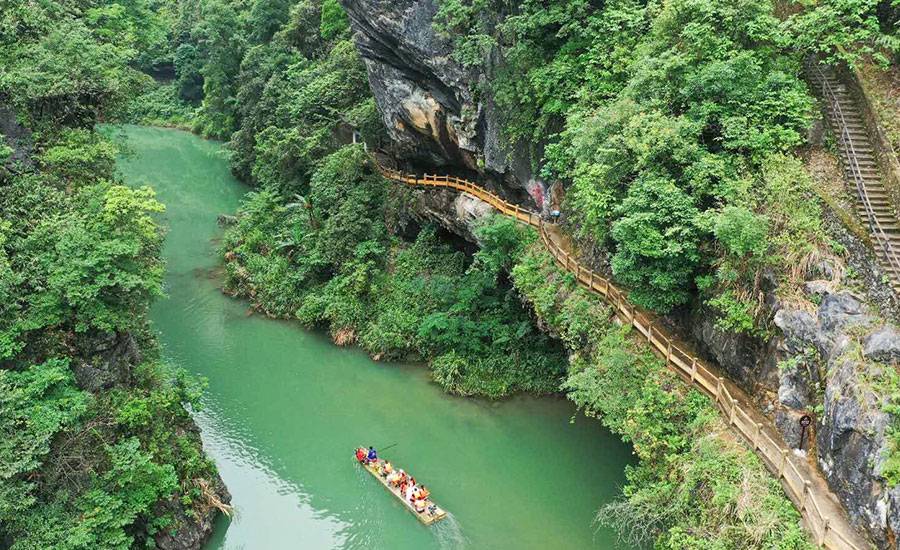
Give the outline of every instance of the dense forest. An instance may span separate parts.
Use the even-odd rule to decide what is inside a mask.
[[[159,256],[164,234],[155,217],[163,208],[150,188],[131,189],[114,177],[115,146],[94,129],[98,120],[126,104],[140,88],[142,53],[156,41],[153,28],[143,25],[153,11],[144,3],[64,2],[5,2],[0,19],[0,126],[4,139],[0,152],[0,388],[0,422],[3,440],[0,457],[0,546],[8,549],[152,547],[200,521],[225,498],[214,466],[202,453],[200,438],[184,405],[196,402],[199,384],[161,362],[155,338],[146,322],[148,304],[161,293],[164,268]]]
[[[151,188],[126,188],[113,172],[117,145],[95,127],[102,121],[178,127],[227,142],[232,172],[253,187],[226,229],[221,245],[226,292],[249,299],[258,311],[328,330],[336,344],[357,344],[375,357],[427,362],[434,380],[451,393],[499,398],[519,392],[563,393],[632,445],[641,462],[629,468],[622,499],[598,514],[631,542],[663,548],[809,548],[796,511],[755,455],[733,439],[709,400],[677,379],[638,340],[612,322],[610,310],[555,267],[530,230],[490,215],[471,230],[477,247],[414,212],[419,197],[382,179],[368,152],[392,148],[344,7],[336,0],[48,0],[37,4],[12,0],[0,16],[0,304],[0,548],[126,548],[167,544],[226,505],[227,496],[185,407],[196,406],[202,384],[163,362],[146,318],[148,305],[162,293],[160,205]],[[472,94],[497,105],[504,149],[522,151],[535,175],[566,188],[562,225],[627,289],[634,304],[674,317],[694,306],[712,312],[718,330],[767,342],[776,331],[763,287],[772,283],[782,301],[801,300],[804,266],[845,256],[845,247],[826,226],[827,202],[809,165],[809,133],[818,105],[802,74],[809,54],[891,75],[900,59],[900,4],[890,0],[825,0],[814,2],[659,0],[571,1],[439,0],[432,25],[435,34],[452,44],[452,59],[473,76]],[[889,432],[890,449],[883,475],[900,483],[900,429]],[[900,397],[898,377],[887,377],[887,394]]]

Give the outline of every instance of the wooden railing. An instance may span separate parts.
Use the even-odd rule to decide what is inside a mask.
[[[687,382],[712,398],[728,424],[738,432],[761,458],[769,471],[778,478],[789,497],[798,508],[817,544],[823,547],[844,550],[862,550],[867,547],[850,525],[845,515],[822,482],[814,484],[810,479],[810,466],[790,451],[769,421],[749,405],[749,397],[733,384],[727,381],[695,354],[666,334],[654,321],[653,316],[628,302],[626,293],[608,279],[584,266],[553,239],[539,214],[510,203],[467,180],[447,175],[418,175],[399,172],[376,164],[384,176],[390,180],[412,186],[449,188],[466,193],[489,204],[498,211],[538,230],[543,243],[560,267],[574,274],[579,285],[600,296],[611,305],[620,321],[634,327],[666,361],[666,365]]]

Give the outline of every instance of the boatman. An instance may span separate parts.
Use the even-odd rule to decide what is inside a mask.
[[[367,459],[369,463],[377,461],[377,453],[373,446],[369,446],[368,450]]]

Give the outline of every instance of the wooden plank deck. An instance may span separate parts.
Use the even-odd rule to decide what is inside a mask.
[[[361,466],[371,474],[391,493],[403,503],[404,507],[420,520],[424,525],[430,525],[439,521],[447,516],[447,512],[435,504],[430,498],[426,500],[426,511],[422,513],[417,512],[412,504],[401,495],[399,489],[391,486],[386,479],[381,477],[373,465],[360,463]],[[430,504],[435,507],[434,513],[427,511]]]

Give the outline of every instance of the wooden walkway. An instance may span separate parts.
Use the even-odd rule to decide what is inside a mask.
[[[720,371],[697,356],[690,347],[667,334],[652,313],[641,310],[627,301],[627,294],[606,278],[582,265],[572,254],[568,239],[553,224],[544,224],[540,215],[508,202],[465,179],[444,175],[418,175],[404,173],[377,165],[382,174],[389,180],[411,186],[447,188],[466,193],[489,204],[498,211],[538,230],[543,243],[560,267],[574,274],[579,285],[600,296],[613,307],[615,313],[621,321],[634,327],[666,361],[666,365],[687,382],[710,397],[728,423],[760,457],[770,472],[778,478],[786,493],[800,512],[805,526],[812,535],[814,542],[824,548],[839,550],[864,550],[872,547],[851,525],[843,508],[817,469],[806,459],[797,456],[787,447],[770,420],[755,409],[749,396],[733,383],[722,376]]]

